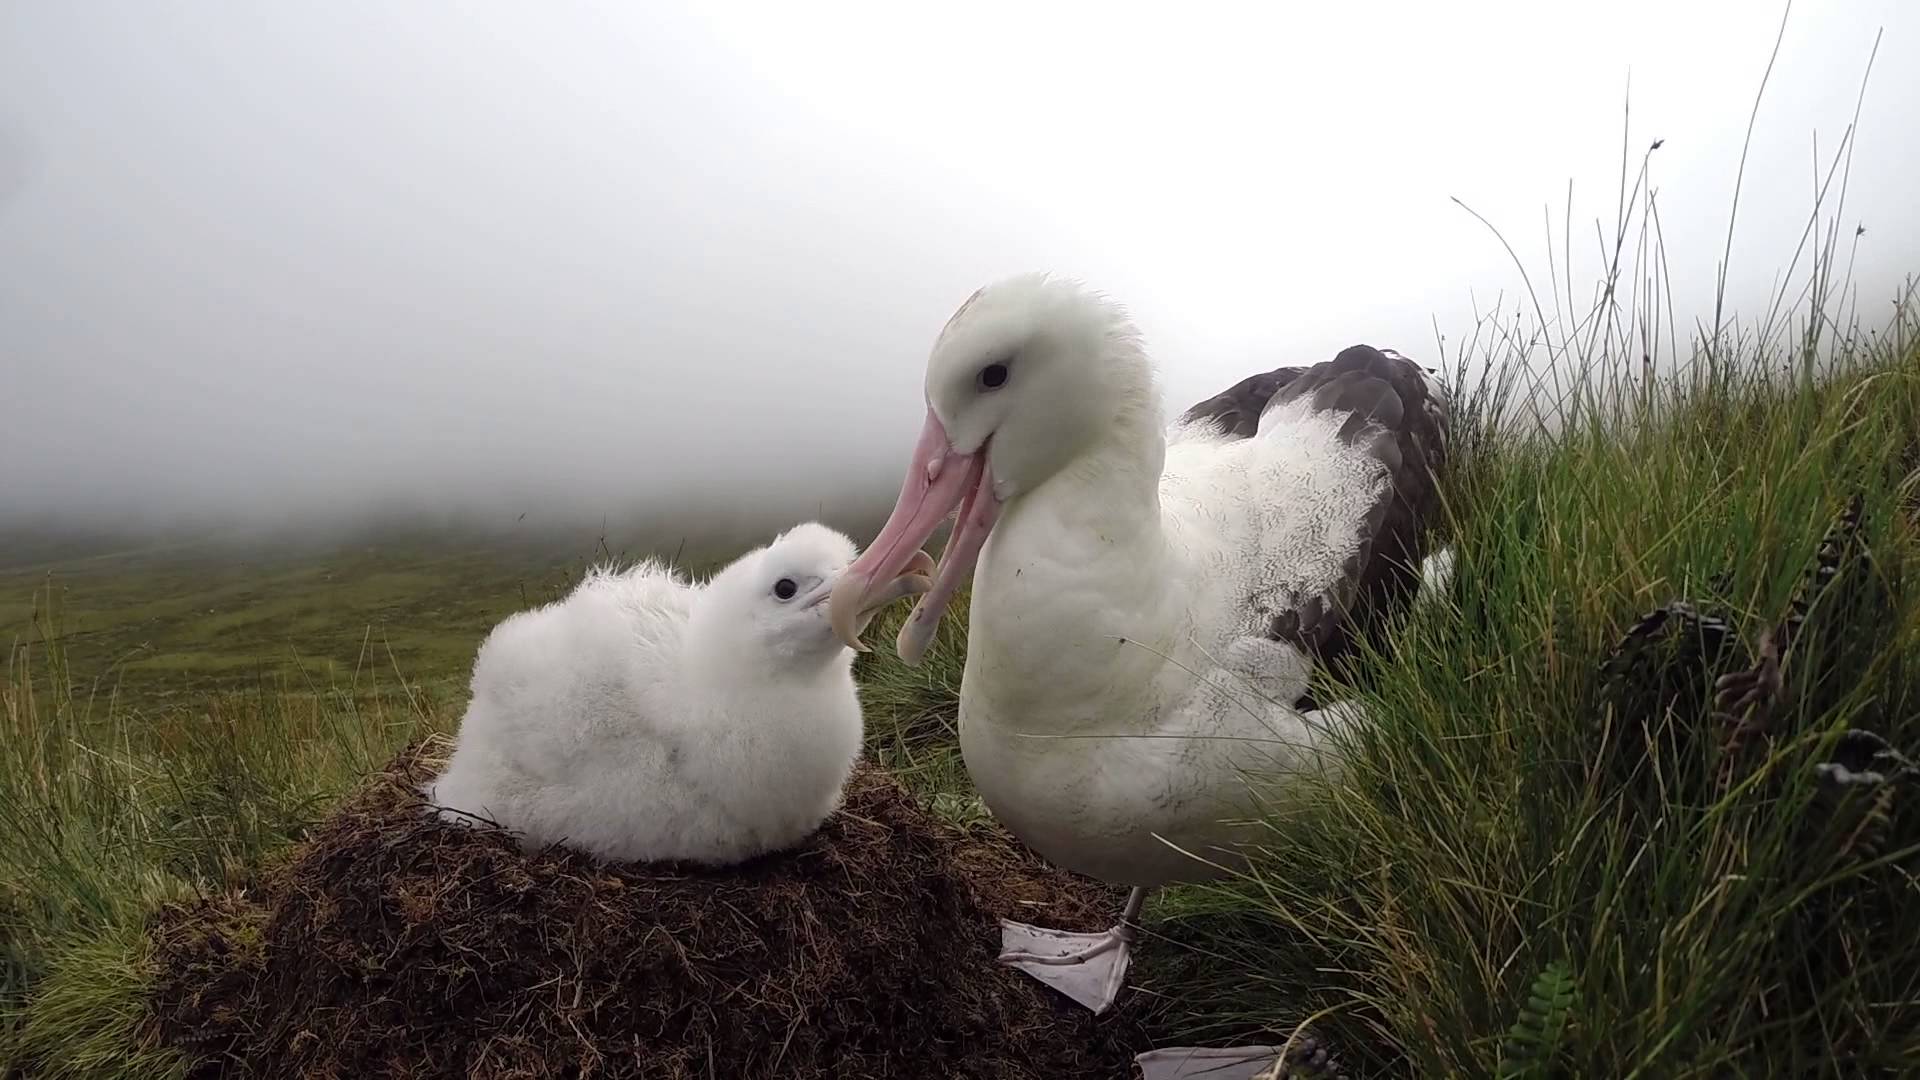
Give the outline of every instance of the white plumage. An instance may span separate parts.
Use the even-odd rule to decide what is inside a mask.
[[[559,842],[610,859],[728,864],[799,843],[833,811],[861,746],[862,718],[847,648],[833,636],[823,602],[857,550],[849,538],[820,524],[807,522],[733,562],[704,584],[690,583],[666,565],[649,561],[623,571],[594,570],[563,600],[511,616],[493,629],[475,658],[471,698],[452,759],[425,793],[447,820],[482,818],[518,832],[529,849]],[[906,573],[866,611],[925,587],[925,578]]]
[[[891,520],[836,590],[853,618],[871,581],[883,581],[956,504],[960,518],[930,590],[900,634],[899,654],[912,663],[926,647],[943,607],[970,574],[974,577],[959,726],[966,767],[992,813],[1051,862],[1115,883],[1143,888],[1216,876],[1253,829],[1244,823],[1259,809],[1248,776],[1274,780],[1331,767],[1326,731],[1358,717],[1351,703],[1316,708],[1306,699],[1310,674],[1365,628],[1352,618],[1418,586],[1422,515],[1430,511],[1445,408],[1432,381],[1406,358],[1359,345],[1326,364],[1257,375],[1169,426],[1163,420],[1153,370],[1127,317],[1117,306],[1070,283],[1026,275],[979,290],[947,323],[926,366],[927,420]],[[1118,986],[1128,932],[1065,936],[1013,924],[1005,957],[1099,1009]],[[1067,969],[1098,959],[1107,967],[1084,977]]]
[[[1050,861],[1116,884],[1150,886],[1214,876],[1213,862],[1250,831],[1237,824],[1254,811],[1246,769],[1263,776],[1320,765],[1321,729],[1350,713],[1296,710],[1314,666],[1302,649],[1264,633],[1272,613],[1329,588],[1359,544],[1356,524],[1386,481],[1378,463],[1330,438],[1339,420],[1275,409],[1253,439],[1229,440],[1200,425],[1181,425],[1167,439],[1157,529],[1124,520],[1130,514],[1144,518],[1152,503],[1096,491],[1106,468],[1067,478],[1040,500],[1009,507],[993,533],[971,601],[969,648],[960,709],[962,747],[970,774],[995,815]],[[1103,507],[1091,528],[1073,526],[1096,501]]]

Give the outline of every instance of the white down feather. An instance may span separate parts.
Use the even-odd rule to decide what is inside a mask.
[[[857,551],[851,539],[822,525],[807,522],[735,561],[704,584],[690,583],[664,564],[649,561],[625,570],[595,569],[566,599],[511,616],[496,626],[477,652],[470,698],[447,769],[423,791],[446,820],[485,819],[517,832],[528,849],[559,843],[610,859],[728,864],[795,845],[813,832],[835,808],[860,748],[864,728],[848,649],[833,636],[822,601]]]

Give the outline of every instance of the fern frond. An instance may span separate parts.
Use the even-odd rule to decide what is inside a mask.
[[[1577,987],[1565,962],[1554,961],[1541,970],[1532,983],[1518,1018],[1509,1030],[1499,1072],[1500,1080],[1539,1080],[1547,1076],[1561,1048],[1577,999]]]

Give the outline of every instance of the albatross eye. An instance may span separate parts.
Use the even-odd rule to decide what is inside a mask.
[[[792,599],[797,592],[797,584],[792,578],[781,578],[774,585],[774,594],[780,600],[784,601]]]
[[[1009,365],[1004,362],[995,362],[984,367],[978,374],[977,381],[982,392],[996,390],[1005,385],[1010,375]]]

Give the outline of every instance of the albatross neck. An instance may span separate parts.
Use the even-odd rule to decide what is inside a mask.
[[[996,532],[1021,532],[1043,523],[1056,541],[1074,537],[1098,545],[1124,544],[1160,534],[1159,483],[1164,465],[1166,440],[1157,427],[1123,421],[1038,487],[1010,501],[1003,512],[1004,520]]]
[[[1160,483],[1166,456],[1166,440],[1156,380],[1149,360],[1130,326],[1110,332],[1105,353],[1093,367],[1104,374],[1100,385],[1085,396],[1105,404],[1105,415],[1091,425],[1092,436],[1050,476],[1008,501],[988,546],[1015,549],[1014,537],[1037,532],[1033,539],[1045,544],[1086,544],[1100,550],[1118,545],[1158,545],[1161,541]]]
[[[1165,581],[1166,542],[1162,526],[1159,485],[1165,457],[1165,440],[1152,408],[1120,414],[1098,440],[1039,486],[1008,501],[982,555],[972,606],[990,634],[1039,641],[1117,632],[1110,624],[1159,603],[1153,586]]]

